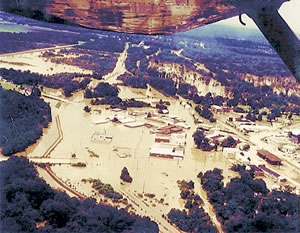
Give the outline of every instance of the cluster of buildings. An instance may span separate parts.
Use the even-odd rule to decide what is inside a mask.
[[[199,130],[203,131],[205,136],[209,141],[212,146],[213,146],[217,143],[220,143],[220,145],[223,141],[224,140],[230,136],[237,142],[235,143],[240,143],[240,141],[236,134],[230,131],[215,127],[205,124],[198,124],[198,126],[197,130]]]
[[[154,143],[150,150],[150,156],[156,157],[169,158],[178,158],[183,159],[185,154],[186,139],[187,135],[184,133],[170,133],[168,134],[156,134]]]
[[[269,164],[274,165],[281,165],[282,160],[275,155],[266,150],[262,149],[261,150],[257,150],[257,155],[268,162]]]
[[[164,126],[159,127],[155,127],[149,132],[155,134],[154,144],[150,149],[149,155],[154,157],[171,158],[178,158],[183,159],[185,154],[186,139],[187,135],[185,132],[186,129],[190,129],[191,127],[185,123],[185,120],[181,119],[174,115],[165,115],[161,114],[161,115],[152,114],[145,117],[145,120],[155,124],[158,123]]]
[[[151,114],[151,116],[147,116],[145,119],[148,121],[150,121],[156,123],[160,123],[168,125],[175,125],[180,126],[186,129],[192,128],[184,122],[186,121],[174,115],[159,115]]]
[[[273,180],[278,181],[284,183],[288,182],[287,181],[286,179],[282,177],[276,172],[269,168],[268,168],[264,165],[257,165],[259,166],[253,165],[248,166],[252,169],[253,169],[255,177],[260,176],[267,176],[272,178]]]
[[[229,117],[226,121],[226,123],[232,127],[236,128],[237,129],[245,134],[247,134],[250,132],[259,132],[264,131],[270,129],[268,126],[263,126],[257,125],[253,122],[245,118],[235,118]]]
[[[178,158],[183,159],[185,154],[186,139],[187,135],[184,130],[191,128],[185,122],[185,120],[180,119],[176,116],[172,115],[158,115],[148,111],[128,111],[126,115],[118,113],[104,119],[98,119],[100,118],[93,119],[93,124],[100,124],[110,122],[110,121],[120,123],[127,127],[132,128],[144,126],[149,128],[153,128],[149,131],[155,135],[154,144],[150,149],[149,156],[168,158]],[[105,142],[113,140],[104,133],[97,132],[92,135],[91,140],[95,142]],[[128,157],[127,153],[118,153],[119,157]],[[143,120],[137,120],[136,117],[146,115]],[[125,150],[115,149],[115,151],[123,151]]]
[[[270,144],[282,152],[282,155],[288,158],[293,159],[300,163],[300,145],[299,141],[300,135],[300,130],[294,129],[296,130],[287,131],[287,130],[277,135],[273,135],[269,137],[264,138],[264,141]]]
[[[161,124],[168,125],[172,125],[171,128],[175,126],[181,129],[188,129],[192,128],[187,124],[186,125],[185,120],[181,119],[174,115],[156,114],[150,111],[140,111],[136,110],[134,111],[129,111],[125,114],[117,113],[104,119],[99,118],[99,117],[92,119],[92,121],[95,125],[100,124],[107,123],[111,121],[119,123],[124,124],[124,126],[132,128],[138,127],[145,126],[149,128],[158,128]],[[137,121],[136,118],[137,117],[146,115],[144,118],[145,121]],[[120,110],[118,109],[112,109],[117,112]],[[154,130],[153,133],[157,133]]]
[[[214,113],[220,113],[218,114],[222,113],[226,113],[230,112],[230,108],[229,107],[225,107],[216,105],[212,105],[211,107],[211,111]]]

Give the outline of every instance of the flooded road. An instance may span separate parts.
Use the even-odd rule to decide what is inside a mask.
[[[175,159],[157,158],[149,156],[150,149],[154,143],[155,135],[151,133],[149,128],[145,127],[130,128],[118,123],[109,122],[95,125],[95,121],[105,121],[108,117],[112,118],[116,114],[132,118],[139,122],[150,123],[145,117],[147,115],[134,116],[128,115],[128,111],[115,112],[105,106],[91,106],[90,101],[83,98],[83,91],[75,93],[73,97],[62,101],[64,98],[59,90],[45,89],[47,95],[42,96],[51,105],[53,122],[49,125],[49,129],[44,129],[44,136],[26,150],[25,155],[29,157],[41,157],[60,135],[54,119],[59,116],[61,129],[63,137],[51,152],[48,157],[54,161],[61,159],[71,161],[83,161],[87,167],[75,167],[68,164],[55,165],[51,168],[58,178],[86,196],[100,198],[90,186],[81,180],[91,178],[100,180],[105,183],[111,184],[114,188],[149,206],[149,211],[153,216],[166,215],[173,208],[184,209],[184,203],[180,197],[180,191],[177,184],[177,180],[192,180],[195,184],[195,192],[199,194],[204,201],[204,208],[220,231],[220,226],[202,188],[197,177],[198,173],[218,168],[223,170],[224,182],[225,184],[238,174],[229,169],[235,161],[226,159],[221,151],[204,152],[196,148],[192,136],[198,126],[194,121],[193,114],[195,114],[194,108],[189,108],[180,102],[187,100],[166,97],[152,88],[144,89],[135,89],[123,86],[119,86],[120,91],[119,98],[133,98],[151,103],[161,100],[170,101],[169,114],[184,120],[190,128],[185,130],[186,136],[186,142],[184,159]],[[0,59],[7,61],[2,66],[8,68],[16,68],[46,74],[50,74],[62,72],[79,72],[88,74],[92,72],[74,66],[53,63],[40,56],[41,51],[32,51],[34,52],[2,56]],[[117,77],[126,71],[125,62],[127,55],[128,43],[120,55],[116,67],[113,72],[105,76],[104,80],[112,84],[118,83]],[[210,82],[208,86],[204,82],[199,82],[198,90],[203,94],[215,90],[215,95],[224,93],[224,87],[216,87],[216,83]],[[120,182],[121,170],[126,166],[134,182],[125,185]],[[246,155],[258,163],[261,162],[256,155],[257,146],[253,146]],[[50,176],[39,169],[40,174],[52,187],[59,188]],[[92,140],[94,134],[112,138],[112,140]],[[119,148],[125,150],[130,154],[126,157],[119,156],[116,152]],[[205,123],[214,127],[218,126],[223,128],[225,124],[219,123],[210,124],[206,119],[201,118]],[[217,119],[223,121],[234,113],[218,115]],[[276,183],[269,178],[265,178],[269,189]],[[91,113],[87,113],[83,110],[86,105],[91,107]],[[143,108],[142,111],[153,112],[154,108]],[[139,209],[136,213],[146,215],[145,210]],[[149,198],[143,194],[154,194],[156,198]],[[94,80],[91,84],[93,86],[102,81]],[[18,66],[12,62],[24,63],[24,66]],[[242,134],[238,134],[242,140],[247,139]],[[254,140],[255,144],[262,145],[259,141]],[[55,96],[60,98],[49,98],[49,96]],[[234,129],[226,126],[230,131]]]
[[[183,105],[177,99],[164,97],[159,92],[151,91],[150,101],[157,101],[162,98],[171,102],[169,109],[170,113],[184,119],[191,129],[186,130],[187,136],[187,142],[185,156],[183,160],[179,159],[167,159],[150,157],[149,154],[150,149],[154,142],[154,136],[147,127],[131,128],[125,127],[124,125],[110,122],[96,125],[92,122],[96,119],[104,119],[112,116],[117,113],[105,109],[105,106],[92,106],[92,110],[101,110],[101,115],[93,111],[89,114],[83,111],[84,106],[89,103],[86,100],[79,103],[62,103],[59,109],[55,108],[56,101],[52,100],[50,104],[56,115],[59,114],[64,138],[51,154],[50,158],[71,158],[72,154],[76,154],[76,159],[86,162],[87,168],[78,168],[65,165],[55,166],[51,169],[63,180],[70,179],[74,184],[79,182],[83,179],[93,178],[102,180],[103,182],[112,184],[113,188],[124,189],[134,193],[152,193],[156,195],[157,200],[164,199],[164,204],[155,203],[157,209],[163,214],[167,214],[171,208],[183,208],[183,204],[180,199],[180,191],[177,184],[177,180],[192,180],[196,183],[199,183],[196,177],[200,171],[204,172],[217,167],[224,170],[225,179],[229,180],[235,173],[228,170],[232,164],[229,160],[225,159],[221,152],[203,152],[195,148],[192,136],[196,128],[190,111],[187,111]],[[121,87],[121,91],[120,96],[140,98],[145,98],[145,94],[148,90],[136,90],[126,87]],[[120,175],[123,167],[127,167],[130,174],[133,178],[133,183],[125,186],[120,184]],[[95,132],[113,137],[111,143],[103,142],[95,142],[90,139]],[[131,157],[123,158],[118,157],[114,149],[120,147],[128,148]],[[141,122],[145,121],[144,116],[139,116],[134,118]],[[91,157],[90,150],[100,157]],[[121,111],[116,114],[127,115],[126,111]],[[150,107],[142,111],[154,111]],[[43,138],[38,145],[43,144]]]

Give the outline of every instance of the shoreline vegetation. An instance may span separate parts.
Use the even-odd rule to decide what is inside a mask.
[[[224,187],[222,170],[218,169],[197,174],[203,188],[207,193],[209,201],[215,209],[218,220],[222,223],[224,231],[229,233],[240,232],[299,232],[299,197],[295,194],[284,191],[271,191],[267,189],[266,184],[263,179],[254,179],[254,170],[245,170],[245,166],[238,165],[231,168],[239,173],[240,177],[232,178],[228,184]]]
[[[47,128],[52,121],[51,110],[50,106],[40,98],[40,92],[38,88],[33,88],[31,93],[28,97],[16,91],[6,90],[0,87],[0,128],[1,134],[0,143],[0,147],[2,147],[2,154],[7,156],[15,154],[15,153],[24,151],[27,147],[35,143],[43,134],[43,128]]]
[[[70,198],[66,193],[54,190],[43,180],[39,178],[35,167],[24,157],[19,157],[11,156],[8,160],[0,163],[1,209],[1,219],[0,226],[1,232],[75,232],[79,231],[84,232],[89,232],[93,231],[102,232],[154,232],[159,232],[158,225],[147,217],[141,217],[133,214],[129,214],[125,209],[119,209],[103,204],[97,204],[95,200],[91,198],[81,201],[75,198]]]

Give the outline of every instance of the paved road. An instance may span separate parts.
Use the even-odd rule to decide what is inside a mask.
[[[46,158],[46,157],[48,158],[50,154],[57,146],[63,139],[63,132],[62,132],[60,120],[59,116],[58,114],[55,118],[58,131],[58,137],[55,141],[47,150],[42,156],[42,157]]]
[[[51,99],[67,103],[75,103],[72,101],[68,100],[68,99],[55,96],[46,94],[45,93],[41,93],[41,95],[42,97]]]

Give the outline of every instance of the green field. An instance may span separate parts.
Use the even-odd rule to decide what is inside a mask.
[[[3,89],[10,90],[14,90],[19,92],[21,91],[19,87],[18,87],[14,84],[8,82],[4,80],[0,80],[0,84]]]

